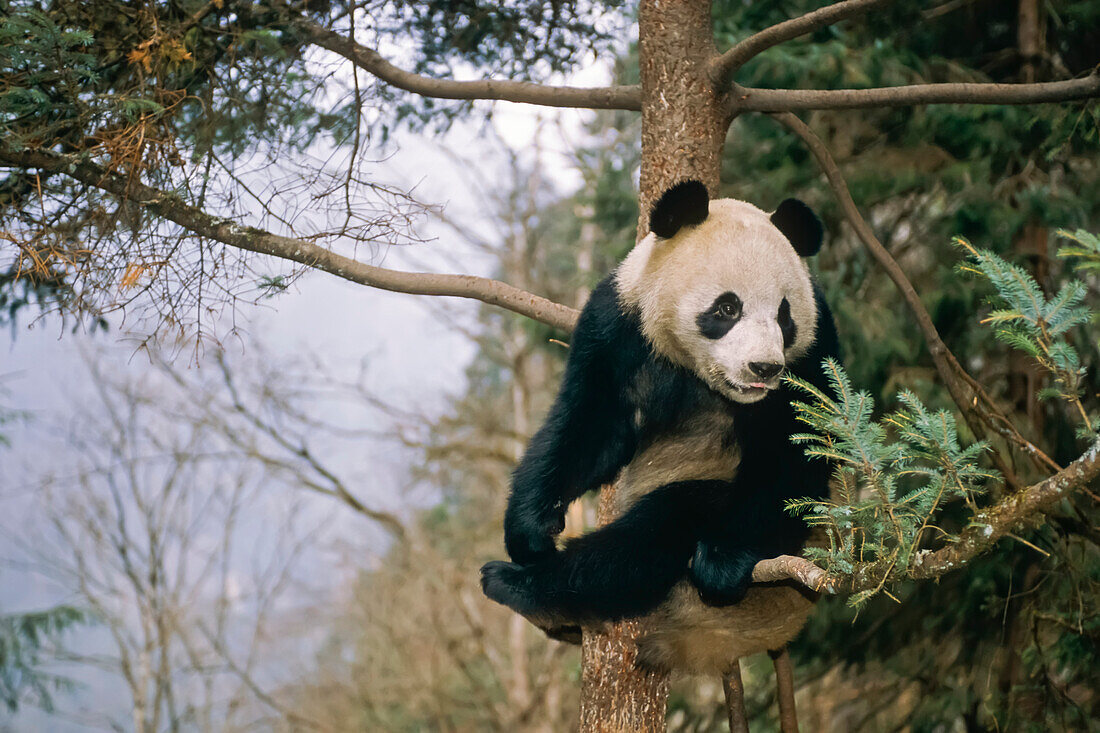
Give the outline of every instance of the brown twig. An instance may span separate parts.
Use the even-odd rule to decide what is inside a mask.
[[[743,65],[757,55],[777,45],[867,11],[877,6],[886,4],[890,0],[845,0],[777,24],[752,35],[736,44],[730,49],[712,61],[710,65],[711,78],[721,87],[725,87]]]
[[[867,89],[811,90],[783,89],[762,89],[734,86],[731,92],[731,103],[735,109],[768,112],[790,112],[808,110],[828,110],[874,108],[931,104],[984,104],[1017,105],[1062,102],[1100,97],[1100,74],[1094,72],[1088,76],[1076,79],[1054,82],[1009,84],[976,82],[924,84]]]
[[[404,272],[369,265],[336,253],[307,240],[287,237],[256,228],[243,226],[232,220],[212,215],[186,203],[178,196],[123,177],[93,164],[43,152],[25,151],[17,153],[0,151],[0,165],[31,168],[63,174],[139,205],[158,216],[175,223],[193,233],[239,249],[269,255],[324,271],[350,281],[385,290],[413,294],[470,298],[515,312],[564,331],[571,331],[578,315],[576,310],[493,279],[469,275]]]
[[[427,97],[466,100],[498,100],[554,107],[634,110],[641,110],[641,90],[639,85],[586,88],[542,85],[537,83],[503,80],[462,81],[432,78],[407,71],[392,64],[373,49],[353,41],[345,36],[305,20],[297,20],[294,24],[312,43],[340,55],[392,86]]]
[[[788,650],[786,646],[778,650],[769,651],[769,655],[772,659],[777,685],[777,698],[781,733],[799,733],[795,696],[795,688],[793,667]]]
[[[976,416],[989,428],[1018,448],[1045,470],[1057,470],[1062,468],[1042,450],[1023,437],[1007,417],[997,408],[992,399],[980,384],[968,374],[942,340],[928,312],[912,284],[896,261],[877,238],[856,207],[840,170],[825,145],[804,122],[790,112],[771,115],[801,138],[815,156],[838,200],[846,218],[861,241],[897,287],[921,330],[938,373],[971,429],[980,437],[984,432],[972,416]],[[1009,466],[994,455],[999,469],[1011,485],[1019,485]]]
[[[744,703],[744,689],[739,662],[738,660],[733,660],[731,667],[722,677],[723,689],[726,703],[728,723],[730,733],[749,733],[748,721]]]

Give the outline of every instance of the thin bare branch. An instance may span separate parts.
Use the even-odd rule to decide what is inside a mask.
[[[735,109],[770,112],[875,108],[935,104],[983,104],[1016,105],[1063,102],[1100,97],[1100,73],[1094,72],[1088,76],[1076,79],[1052,82],[1010,84],[977,82],[925,84],[866,89],[812,90],[747,88],[734,85],[731,102]]]
[[[360,44],[345,36],[305,20],[297,20],[295,25],[312,43],[340,55],[392,86],[427,97],[466,100],[498,100],[553,107],[634,110],[641,110],[641,91],[639,85],[589,88],[544,85],[530,82],[499,80],[462,81],[447,79],[437,79],[409,72],[392,64],[373,49]]]
[[[827,26],[868,11],[878,6],[885,4],[891,0],[845,0],[777,24],[745,38],[709,64],[711,77],[719,87],[725,87],[743,65],[757,55],[772,47]]]
[[[920,297],[900,266],[877,238],[853,201],[845,181],[835,161],[824,144],[805,123],[790,112],[772,116],[799,136],[815,156],[838,200],[845,216],[860,240],[898,288],[923,335],[936,369],[956,404],[972,429],[980,436],[983,432],[972,416],[976,416],[991,429],[1021,450],[1041,468],[1059,470],[1060,466],[1039,448],[1022,436],[1009,419],[1002,413],[982,386],[969,375],[943,341]],[[1010,483],[1015,483],[1010,467],[998,459],[998,467]]]
[[[96,165],[38,151],[0,152],[0,165],[41,170],[66,175],[129,201],[200,236],[240,249],[276,257],[329,273],[350,281],[389,291],[425,295],[464,297],[504,308],[565,331],[571,331],[578,315],[576,310],[492,279],[469,275],[404,272],[369,265],[339,254],[306,240],[285,237],[257,228],[243,226],[232,220],[212,215],[186,203],[177,195],[156,189],[108,171]]]
[[[949,0],[940,5],[921,11],[921,16],[928,21],[953,12],[966,6],[971,4],[976,0]]]

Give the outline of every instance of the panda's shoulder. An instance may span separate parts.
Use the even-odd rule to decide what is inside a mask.
[[[640,320],[636,310],[624,305],[613,274],[602,280],[591,293],[579,317],[571,347],[586,350],[594,350],[604,353],[616,354],[619,360],[639,361],[644,359],[648,350],[641,328]]]

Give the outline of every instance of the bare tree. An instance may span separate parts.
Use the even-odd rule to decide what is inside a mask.
[[[72,592],[75,603],[90,610],[110,639],[88,642],[82,652],[58,652],[60,660],[120,679],[131,703],[128,720],[112,718],[107,707],[79,715],[90,725],[143,732],[190,730],[219,731],[248,729],[258,721],[281,722],[296,729],[314,729],[315,723],[283,706],[276,689],[288,681],[276,661],[306,629],[288,613],[303,581],[303,564],[318,552],[317,534],[326,517],[291,496],[272,501],[273,475],[255,462],[244,461],[201,422],[179,422],[161,384],[127,382],[108,375],[106,365],[88,357],[99,400],[79,413],[67,433],[74,461],[72,472],[45,479],[39,491],[41,508],[51,527],[45,536],[24,543],[38,570]]]

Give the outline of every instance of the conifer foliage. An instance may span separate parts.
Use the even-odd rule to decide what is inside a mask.
[[[64,632],[74,626],[88,623],[91,619],[87,612],[68,606],[58,606],[44,611],[0,616],[0,704],[10,712],[16,710],[20,703],[30,700],[47,709],[52,707],[52,691],[68,689],[69,680],[42,669],[44,650],[57,641]]]
[[[1089,417],[1081,401],[1083,368],[1079,354],[1067,338],[1070,331],[1090,321],[1091,311],[1083,304],[1088,288],[1081,280],[1069,280],[1053,297],[1047,298],[1035,280],[1022,267],[1010,263],[990,251],[976,248],[963,238],[958,237],[953,241],[970,255],[969,261],[959,266],[960,270],[984,276],[996,290],[995,307],[983,321],[994,326],[996,338],[1031,356],[1052,377],[1052,385],[1039,393],[1042,398],[1061,398],[1071,405],[1080,422],[1078,430],[1082,437],[1094,436],[1100,426]]]
[[[823,364],[836,399],[804,381],[793,377],[789,381],[812,397],[813,403],[796,402],[797,417],[815,431],[792,436],[792,440],[806,444],[806,455],[835,462],[836,499],[824,502],[801,498],[788,503],[789,510],[803,516],[812,527],[825,528],[829,546],[807,548],[807,556],[823,565],[832,575],[852,575],[858,563],[885,563],[890,567],[879,586],[853,595],[849,604],[858,605],[885,588],[888,579],[904,577],[910,559],[930,535],[945,533],[934,521],[946,502],[960,498],[972,505],[987,481],[998,477],[996,473],[979,465],[980,457],[988,448],[984,442],[961,446],[954,416],[948,410],[930,410],[908,389],[897,395],[903,407],[879,421],[872,419],[875,403],[868,392],[855,390],[841,365],[830,359]]]
[[[974,517],[987,487],[1001,478],[997,471],[986,466],[990,446],[984,441],[967,442],[961,437],[955,416],[948,409],[930,409],[908,388],[896,394],[900,408],[875,420],[875,403],[869,392],[855,389],[843,367],[831,358],[822,364],[834,396],[794,376],[787,380],[812,399],[795,403],[798,419],[813,431],[791,436],[793,441],[806,445],[805,454],[835,464],[834,497],[827,501],[798,499],[788,502],[788,510],[803,517],[811,527],[824,529],[827,545],[807,547],[806,556],[823,567],[834,579],[857,576],[859,569],[877,565],[878,586],[851,595],[849,605],[859,606],[894,582],[907,577],[911,562],[922,551],[956,541],[959,535],[937,524],[947,504],[961,502]],[[1096,438],[1100,420],[1086,408],[1082,385],[1086,371],[1069,335],[1094,319],[1086,304],[1087,283],[1073,278],[1049,298],[1026,270],[985,249],[977,248],[959,236],[954,242],[969,255],[958,270],[985,278],[993,287],[992,309],[981,322],[993,326],[996,338],[1032,357],[1051,376],[1051,384],[1040,395],[1064,401],[1077,421],[1079,438]],[[1059,255],[1080,258],[1079,271],[1093,270],[1100,259],[1100,239],[1085,231],[1065,235],[1077,244],[1062,250]]]

